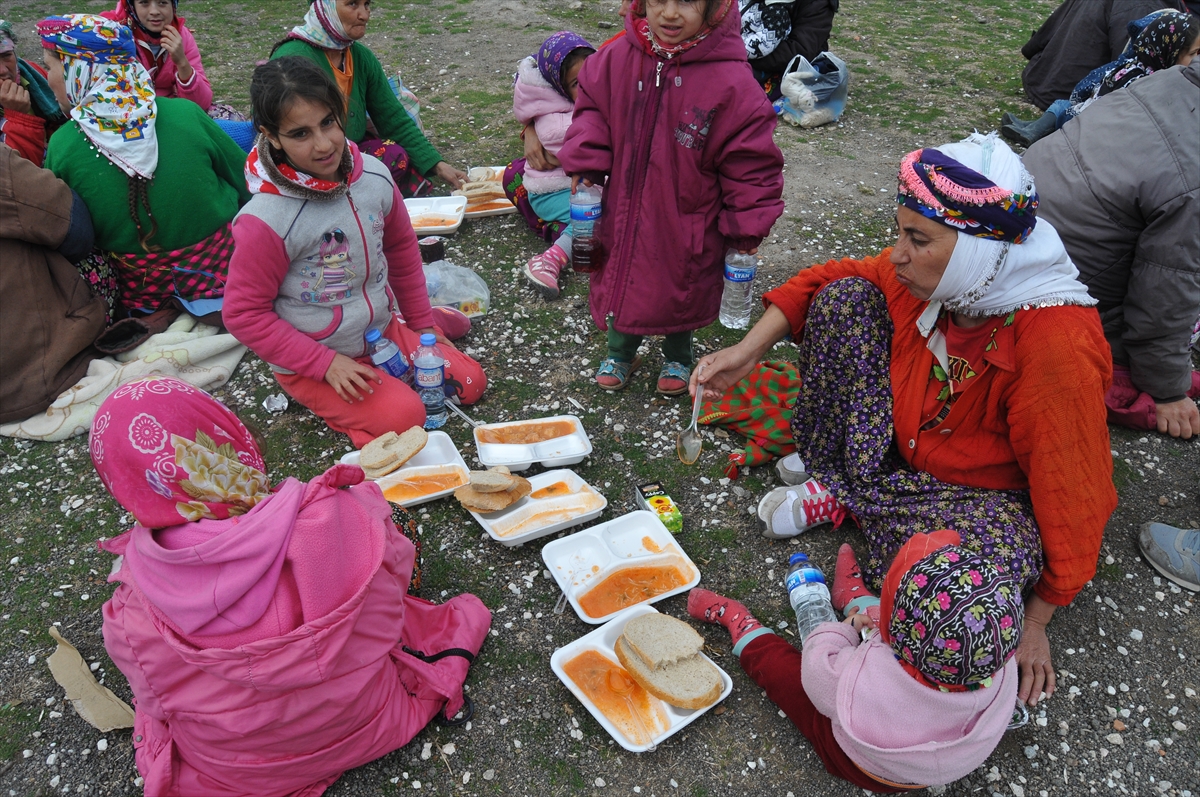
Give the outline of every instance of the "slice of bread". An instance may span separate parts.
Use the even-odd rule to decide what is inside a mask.
[[[638,656],[646,667],[652,670],[659,670],[695,655],[700,651],[704,643],[703,637],[684,621],[659,613],[648,613],[632,619],[626,625],[622,635],[629,649]]]
[[[618,638],[615,647],[617,657],[630,676],[649,693],[674,706],[687,709],[700,709],[710,706],[720,698],[723,687],[720,671],[710,662],[698,653],[656,671],[646,667],[640,656],[632,651],[623,636]]]
[[[520,477],[512,476],[505,466],[498,466],[485,471],[471,471],[470,476],[470,483],[479,493],[492,493],[506,491],[517,485]]]
[[[509,477],[516,480],[516,484],[507,490],[496,492],[480,492],[471,484],[458,488],[454,494],[466,510],[481,514],[485,514],[502,510],[529,494],[532,490],[530,482],[522,477],[513,475]]]
[[[428,433],[421,427],[415,426],[398,435],[394,432],[388,432],[373,440],[363,447],[360,457],[360,464],[368,478],[376,479],[401,467],[424,448],[428,441]]]

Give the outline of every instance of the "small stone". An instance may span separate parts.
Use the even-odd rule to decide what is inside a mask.
[[[1159,496],[1158,502],[1160,506],[1167,506],[1169,503],[1169,499],[1165,496]]]
[[[1183,732],[1187,730],[1188,726],[1181,721],[1177,720],[1172,723],[1172,726],[1176,731]]]
[[[1130,630],[1130,638],[1135,641],[1142,641],[1143,637],[1143,631],[1136,629]]]
[[[108,749],[108,744],[107,740],[103,738],[97,741],[96,746],[98,751],[103,752]]]
[[[606,784],[604,779],[600,777],[597,777],[594,782],[596,787],[604,787]]]
[[[47,757],[45,762],[47,766],[54,766],[57,760],[57,756],[54,752]]]
[[[1126,730],[1126,725],[1119,719],[1115,719],[1112,724],[1113,729],[1117,731],[1122,731]]]
[[[421,789],[422,785],[420,780],[414,780],[412,783],[412,788],[415,789]]]
[[[1110,744],[1117,745],[1123,745],[1123,739],[1119,733],[1113,733],[1106,736],[1105,738]]]
[[[445,755],[453,755],[456,751],[456,745],[453,743],[448,743],[442,747],[442,753]]]
[[[61,781],[60,776],[56,775],[50,779],[49,785],[52,787],[57,787]]]
[[[1023,787],[1019,785],[1014,783],[1010,783],[1009,785],[1014,797],[1024,797],[1025,793]]]
[[[463,773],[462,780],[463,785],[467,785],[470,781],[471,777],[471,772],[467,771]]]
[[[36,655],[30,655],[28,658],[28,664],[32,665],[36,663],[37,659]]]
[[[1024,753],[1027,758],[1031,760],[1035,758],[1038,751],[1038,746],[1034,745],[1024,747]]]
[[[495,777],[495,770],[493,769],[484,770],[483,777],[485,781],[492,781]]]
[[[25,749],[22,754],[24,759],[25,758],[29,758],[33,755],[33,751],[29,749]]]
[[[420,756],[422,760],[427,760],[431,757],[431,753],[432,743],[427,741],[423,746]]]

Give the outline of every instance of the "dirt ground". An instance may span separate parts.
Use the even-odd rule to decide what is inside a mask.
[[[400,750],[346,774],[326,793],[335,797],[400,793],[536,795],[599,794],[822,797],[861,793],[826,774],[811,747],[741,671],[720,628],[702,627],[710,655],[734,679],[731,697],[650,754],[622,751],[550,671],[552,651],[592,630],[571,613],[552,613],[559,594],[541,560],[539,542],[511,549],[498,546],[458,507],[440,501],[416,511],[425,541],[425,597],[436,600],[465,590],[479,594],[494,612],[493,630],[467,685],[477,710],[469,728],[431,726]],[[1200,526],[1200,443],[1111,429],[1120,504],[1107,527],[1098,575],[1049,628],[1060,689],[973,774],[933,794],[1029,796],[1109,794],[1200,797],[1200,633],[1195,595],[1161,580],[1136,552],[1136,529],[1150,519],[1193,528]],[[771,627],[794,626],[782,584],[788,554],[803,549],[830,573],[840,543],[863,541],[849,526],[776,544],[759,536],[751,512],[763,492],[777,484],[773,471],[761,467],[731,483],[721,477],[727,453],[741,443],[720,432],[705,432],[705,454],[692,469],[675,462],[672,440],[689,406],[653,394],[658,354],[623,395],[599,394],[589,382],[603,342],[586,311],[586,284],[575,278],[557,303],[545,303],[522,285],[517,268],[542,246],[513,216],[469,221],[447,244],[449,258],[486,276],[494,305],[465,341],[465,349],[484,364],[492,387],[471,414],[488,421],[572,411],[580,415],[596,449],[576,470],[609,498],[603,522],[633,509],[629,486],[660,478],[688,518],[680,543],[702,569],[704,585],[740,597]],[[994,126],[1002,110],[1032,112],[1019,96],[1020,44],[1056,4],[1050,0],[842,0],[832,45],[853,69],[850,105],[840,124],[805,132],[781,124],[775,136],[786,158],[785,212],[765,246],[756,291],[760,293],[815,261],[878,252],[889,243],[897,162],[909,150]],[[0,492],[8,493],[0,558],[0,795],[141,794],[128,731],[99,733],[66,706],[43,661],[54,648],[44,630],[56,622],[110,688],[128,700],[128,687],[103,650],[100,613],[111,557],[94,549],[97,537],[118,533],[128,519],[109,501],[91,468],[84,439],[59,444],[0,441]],[[459,166],[503,163],[520,154],[509,94],[514,64],[553,30],[572,27],[597,42],[617,32],[616,2],[448,1],[379,4],[367,44],[421,96],[427,132],[449,161]],[[189,0],[182,7],[196,33],[218,96],[245,109],[248,70],[302,13],[302,2],[254,4]],[[271,417],[260,404],[275,388],[265,365],[249,354],[218,397],[264,428],[275,476],[314,477],[349,446],[299,407]],[[24,25],[48,10],[43,3],[16,0],[5,13]],[[696,336],[701,352],[734,342],[737,335],[714,326]],[[472,465],[469,430],[453,420],[446,428]],[[656,604],[664,613],[685,617],[683,597]],[[20,53],[37,56],[28,34]],[[773,355],[790,359],[794,351],[783,345]]]

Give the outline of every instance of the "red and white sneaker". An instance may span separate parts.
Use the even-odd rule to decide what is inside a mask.
[[[560,294],[558,279],[563,270],[570,261],[569,257],[562,248],[555,244],[550,247],[543,253],[530,258],[524,268],[524,274],[528,283],[540,294],[547,299],[556,299]]]
[[[773,539],[784,539],[794,537],[817,525],[830,522],[839,522],[847,511],[828,490],[812,477],[801,484],[777,488],[768,493],[758,504],[757,513],[762,529],[763,536]]]

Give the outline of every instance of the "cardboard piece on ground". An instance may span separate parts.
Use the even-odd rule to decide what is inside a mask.
[[[104,732],[116,729],[134,727],[134,714],[133,709],[108,689],[100,685],[75,647],[63,638],[55,628],[51,627],[49,633],[59,646],[46,660],[56,682],[65,689],[66,695],[79,715],[90,724]]]

